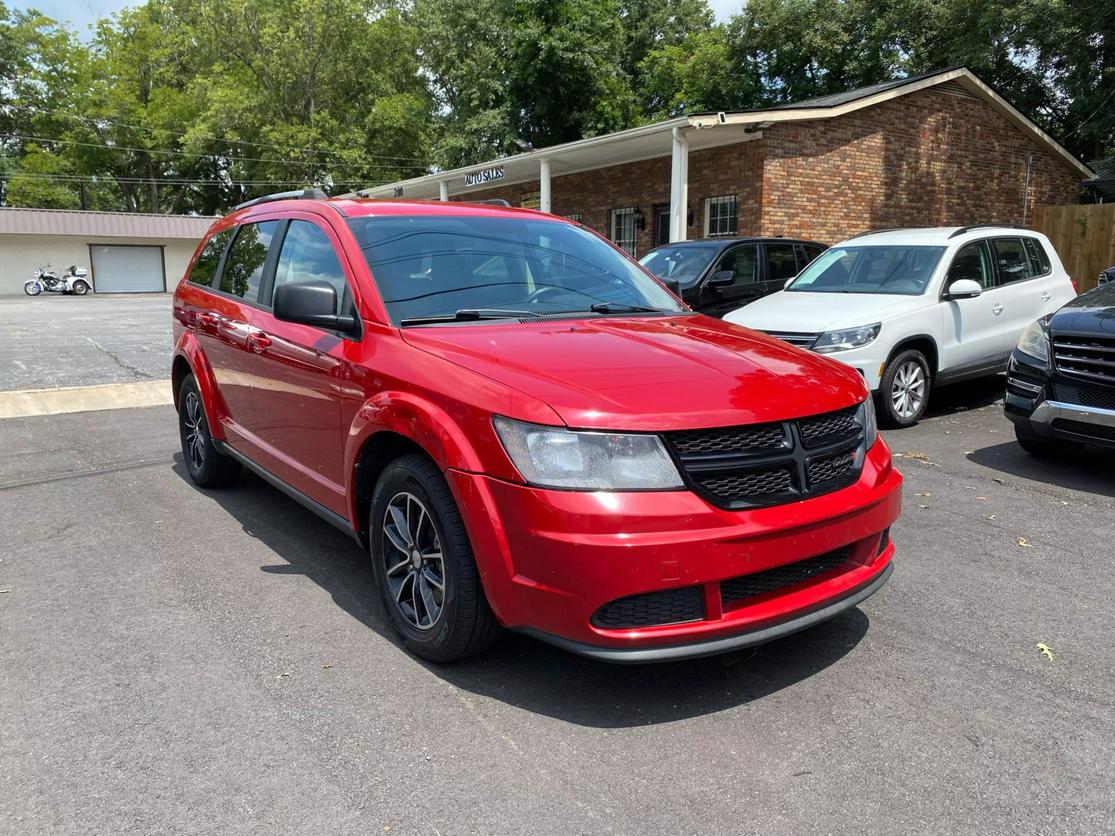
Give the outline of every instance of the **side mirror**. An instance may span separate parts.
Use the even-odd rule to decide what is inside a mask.
[[[677,279],[669,278],[660,278],[660,280],[666,287],[669,290],[676,296],[680,298],[681,296],[681,290],[679,281]]]
[[[356,318],[350,315],[336,315],[337,297],[335,288],[329,283],[324,281],[310,282],[280,285],[275,292],[273,311],[276,319],[313,326],[324,329],[345,332],[353,331],[356,327]]]
[[[978,282],[970,279],[961,279],[953,282],[948,288],[946,299],[953,300],[972,298],[979,297],[982,293],[982,288]]]
[[[706,280],[706,284],[711,287],[719,287],[728,286],[734,283],[735,279],[735,272],[731,270],[720,270],[715,272]]]

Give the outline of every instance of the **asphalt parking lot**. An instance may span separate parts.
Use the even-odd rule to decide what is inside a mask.
[[[45,294],[38,297],[0,297],[0,391],[83,386],[168,379],[171,342],[171,298],[170,294],[65,296],[58,294]]]
[[[365,557],[354,543],[252,476],[226,491],[202,492],[190,485],[181,466],[174,413],[167,407],[0,420],[0,829],[7,832],[259,831],[352,833],[1109,832],[1115,825],[1111,542],[1114,538],[1112,457],[1094,455],[1063,463],[1035,462],[1017,448],[995,402],[1000,380],[941,392],[931,417],[916,428],[886,435],[907,478],[904,515],[895,529],[898,569],[884,591],[833,621],[769,645],[728,656],[652,667],[615,667],[583,660],[523,637],[509,636],[483,657],[445,668],[420,663],[398,646],[375,598]]]

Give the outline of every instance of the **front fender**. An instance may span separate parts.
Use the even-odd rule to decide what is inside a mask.
[[[181,358],[186,362],[198,385],[211,437],[224,441],[223,420],[228,414],[228,410],[217,386],[212,368],[194,334],[186,329],[179,337],[173,353],[172,367]],[[178,393],[176,385],[173,394],[176,409],[178,406]]]

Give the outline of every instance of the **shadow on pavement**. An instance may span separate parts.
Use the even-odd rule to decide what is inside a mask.
[[[1006,378],[1004,374],[991,375],[936,388],[931,392],[929,404],[925,418],[943,416],[980,408],[1002,401],[1004,395]]]
[[[1098,448],[1085,448],[1082,452],[1069,454],[1060,459],[1044,459],[1026,453],[1014,440],[971,451],[966,457],[972,462],[1004,474],[1078,491],[1091,493],[1108,497],[1115,497],[1115,481],[1110,477],[1115,470],[1115,452]]]
[[[588,727],[619,728],[658,724],[713,713],[760,699],[797,683],[839,661],[857,645],[867,632],[870,619],[860,610],[854,608],[825,623],[777,641],[735,653],[690,661],[636,666],[620,666],[584,659],[525,636],[507,632],[487,654],[452,665],[423,664],[431,673],[460,688],[538,713]],[[339,607],[406,653],[382,609],[366,553],[354,541],[249,472],[233,487],[204,493],[240,522],[246,534],[262,541],[287,563],[260,567],[265,574],[302,574],[327,591]],[[178,452],[172,469],[185,481],[190,482]]]

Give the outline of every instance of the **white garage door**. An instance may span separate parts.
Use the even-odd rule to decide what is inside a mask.
[[[165,280],[162,248],[157,246],[92,245],[91,250],[94,283],[96,293],[156,292],[165,290]]]

